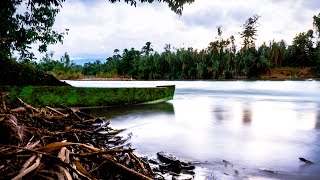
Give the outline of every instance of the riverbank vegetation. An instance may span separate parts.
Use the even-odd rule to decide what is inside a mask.
[[[287,45],[285,41],[272,41],[257,47],[255,41],[258,34],[257,29],[260,16],[256,15],[249,18],[243,25],[243,29],[240,33],[242,40],[240,47],[233,36],[229,37],[224,37],[221,26],[217,28],[217,35],[215,40],[209,43],[207,48],[200,50],[195,49],[191,47],[187,48],[172,48],[170,44],[165,45],[163,53],[158,52],[153,49],[151,42],[147,42],[140,50],[134,48],[121,50],[115,49],[113,56],[107,58],[105,62],[98,61],[85,63],[84,65],[78,65],[71,61],[67,53],[59,60],[52,60],[53,53],[48,53],[38,62],[28,62],[33,66],[41,70],[52,74],[61,79],[101,78],[128,78],[149,80],[158,79],[222,79],[245,78],[302,78],[317,77],[320,73],[320,43],[319,39],[320,25],[320,14],[313,17],[314,27],[306,32],[301,32],[294,37],[291,45]]]
[[[35,48],[38,45],[38,51],[42,53],[47,51],[47,47],[51,44],[62,43],[64,36],[68,33],[68,29],[62,30],[56,30],[53,26],[57,15],[60,11],[65,0],[2,0],[0,8],[0,72],[1,77],[0,84],[3,85],[55,85],[60,83],[55,77],[41,73],[42,69],[36,68],[32,65],[35,58],[34,54],[31,50],[33,44]],[[192,4],[195,0],[147,0],[124,0],[122,1],[132,6],[135,6],[139,3],[152,3],[157,2],[167,4],[170,9],[177,14],[181,16],[184,4]],[[63,72],[64,76],[73,73],[71,68]],[[14,62],[15,58],[18,54],[20,65]],[[117,3],[121,0],[106,0],[112,3]],[[11,67],[15,67],[12,70]]]

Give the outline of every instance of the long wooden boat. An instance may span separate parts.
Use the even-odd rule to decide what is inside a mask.
[[[156,103],[165,101],[173,99],[175,88],[174,84],[171,86],[163,86],[139,88],[90,88],[66,86],[0,86],[0,94],[6,94],[10,97],[5,99],[7,100],[5,101],[14,102],[18,99],[16,98],[21,98],[25,102],[33,106],[38,107],[50,106],[51,107],[59,107],[63,106],[72,107],[100,107],[117,106],[126,105],[143,104]]]

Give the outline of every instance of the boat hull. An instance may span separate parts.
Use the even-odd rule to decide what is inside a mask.
[[[25,102],[33,106],[38,107],[50,106],[51,107],[59,107],[63,106],[72,107],[100,107],[117,106],[139,104],[157,103],[173,99],[175,88],[175,86],[147,87],[149,88],[87,88],[79,87],[61,86],[57,87],[47,86],[0,86],[0,92],[8,94],[10,98],[5,98],[10,102],[15,102],[17,98],[21,98]]]

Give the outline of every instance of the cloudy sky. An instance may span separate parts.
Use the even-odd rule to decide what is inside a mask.
[[[215,40],[217,26],[222,26],[224,31],[224,37],[234,35],[240,46],[241,42],[239,33],[242,29],[242,24],[252,15],[257,14],[261,16],[259,23],[257,42],[258,45],[266,41],[284,39],[288,45],[290,44],[294,36],[300,32],[306,31],[312,28],[312,17],[320,12],[320,5],[319,0],[196,0],[193,4],[185,6],[182,16],[177,15],[168,8],[166,4],[139,4],[136,8],[124,3],[111,4],[106,0],[67,0],[57,17],[56,21],[55,28],[62,30],[68,28],[70,33],[65,37],[64,43],[50,46],[48,49],[55,52],[55,58],[60,58],[64,52],[68,52],[72,59],[91,58],[106,58],[112,55],[114,49],[134,48],[140,50],[143,45],[148,41],[152,42],[153,48],[158,51],[163,51],[164,44],[170,44],[174,47],[193,47],[199,49],[206,48],[209,42]]]

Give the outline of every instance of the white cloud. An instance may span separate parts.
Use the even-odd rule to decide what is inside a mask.
[[[56,20],[55,28],[62,29],[70,28],[69,35],[65,36],[63,45],[59,44],[51,46],[49,50],[53,50],[56,57],[60,57],[64,52],[68,52],[72,58],[93,57],[107,57],[113,54],[114,49],[134,48],[139,49],[148,41],[152,42],[154,49],[161,52],[165,44],[170,44],[174,47],[193,47],[199,49],[207,47],[208,43],[214,39],[216,35],[216,27],[221,25],[226,29],[225,36],[235,35],[239,45],[241,41],[238,33],[242,30],[241,26],[247,18],[255,14],[263,16],[259,19],[258,37],[257,44],[274,39],[279,40],[283,39],[290,44],[294,36],[300,32],[306,31],[312,27],[312,16],[319,13],[320,7],[315,5],[316,1],[311,1],[307,3],[303,0],[227,0],[223,1],[203,0],[196,0],[193,4],[184,6],[183,15],[180,17],[172,12],[165,4],[145,4],[139,5],[135,8],[123,3],[110,4],[107,0],[94,2],[90,4],[90,1],[80,1],[74,0],[65,2]]]

